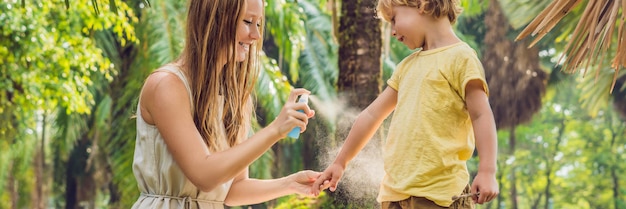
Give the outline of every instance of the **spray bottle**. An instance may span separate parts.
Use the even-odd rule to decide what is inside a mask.
[[[296,139],[299,138],[300,132],[301,132],[301,128],[299,127],[295,127],[288,133],[288,137]],[[308,94],[305,94],[301,95],[298,101],[298,103],[308,103]],[[305,112],[302,110],[297,110],[300,112]]]

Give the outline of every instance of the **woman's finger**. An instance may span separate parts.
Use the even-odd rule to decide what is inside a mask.
[[[310,91],[307,90],[303,88],[297,88],[292,90],[287,100],[287,102],[295,103],[299,95],[306,94],[310,94]]]

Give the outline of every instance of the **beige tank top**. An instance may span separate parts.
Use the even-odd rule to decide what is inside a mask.
[[[144,121],[138,103],[137,114],[137,131],[133,165],[133,172],[138,184],[141,194],[133,206],[132,209],[175,209],[182,208],[205,209],[224,209],[224,201],[232,183],[232,179],[209,192],[202,192],[185,176],[168,151],[164,141],[156,126],[148,124]],[[188,81],[180,69],[174,65],[166,65],[155,71],[169,72],[178,76],[183,82],[189,95],[191,102],[191,93]]]

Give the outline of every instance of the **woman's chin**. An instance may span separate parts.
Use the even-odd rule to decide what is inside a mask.
[[[241,62],[245,61],[246,57],[247,54],[245,54],[241,53],[243,54],[238,54],[235,60],[235,61],[240,62]]]

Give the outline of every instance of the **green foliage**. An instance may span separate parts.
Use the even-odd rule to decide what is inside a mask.
[[[305,32],[301,9],[296,1],[267,1],[265,9],[266,15],[266,25],[267,30],[273,37],[273,41],[278,48],[279,57],[278,60],[278,64],[281,70],[290,76],[290,80],[298,81],[299,77],[299,68],[298,60],[301,50],[304,48]]]
[[[304,26],[306,29],[306,35],[304,38],[304,47],[299,58],[300,70],[303,79],[295,80],[297,86],[301,86],[312,91],[315,96],[322,100],[328,101],[336,97],[336,84],[338,76],[338,58],[337,54],[338,46],[333,37],[332,24],[330,15],[322,9],[322,5],[317,4],[306,1],[298,1],[303,15]]]
[[[516,134],[517,150],[513,157],[507,158],[500,154],[498,171],[507,176],[511,172],[516,172],[518,189],[518,203],[520,208],[542,208],[547,204],[553,208],[614,208],[610,205],[613,200],[622,202],[623,193],[613,194],[611,188],[614,184],[611,180],[611,169],[618,171],[624,170],[624,166],[616,162],[624,159],[623,145],[625,141],[624,132],[625,123],[616,119],[615,113],[605,106],[599,113],[598,117],[592,117],[577,103],[583,94],[572,87],[579,84],[574,76],[569,76],[552,87],[549,92],[544,99],[544,104],[539,114],[529,124],[518,126]],[[506,199],[512,198],[508,192],[511,179],[505,178],[501,183],[500,196]],[[499,141],[500,148],[508,146],[508,141]],[[507,134],[499,133],[498,139],[508,139]],[[546,201],[547,192],[549,188],[550,199]],[[509,201],[505,201],[504,206],[510,207]],[[623,185],[624,178],[618,181]],[[477,169],[470,166],[470,170]]]
[[[91,86],[97,84],[110,82],[116,73],[111,63],[95,45],[91,37],[95,31],[111,28],[122,40],[135,41],[133,30],[131,26],[132,20],[126,19],[126,15],[133,12],[124,4],[118,4],[118,13],[105,13],[94,15],[88,0],[76,1],[76,6],[68,9],[61,4],[49,1],[36,2],[20,5],[13,1],[0,2],[0,39],[0,113],[11,120],[0,120],[0,132],[4,140],[0,148],[9,152],[3,152],[3,158],[8,160],[0,162],[0,167],[8,169],[16,178],[10,183],[20,185],[20,193],[25,194],[34,186],[32,182],[33,176],[31,162],[36,148],[43,146],[52,146],[57,152],[46,152],[45,159],[63,159],[76,138],[63,138],[41,145],[46,142],[51,133],[40,133],[47,122],[39,119],[59,109],[65,111],[65,114],[92,114],[92,107],[96,102]],[[30,204],[26,199],[20,199],[19,205],[24,206]],[[4,187],[5,174],[0,180],[0,187]],[[0,195],[5,196],[11,194],[3,189]],[[93,79],[98,77],[105,78],[99,82]],[[20,146],[27,142],[29,146]],[[63,133],[71,133],[58,129]]]
[[[337,205],[333,204],[333,200],[331,196],[330,196],[325,192],[321,192],[319,196],[315,197],[305,197],[297,195],[290,195],[279,199],[279,204],[273,209],[335,209],[343,209],[362,208],[360,207],[349,204],[345,206],[341,205]]]
[[[621,71],[616,75],[613,69],[606,68],[598,71],[598,75],[586,75],[582,81],[577,87],[582,90],[581,105],[587,109],[590,113],[592,117],[596,116],[600,110],[604,109],[608,106],[611,96],[611,92],[610,90],[612,86],[609,84],[612,84],[615,76],[619,77],[626,76],[626,71]],[[624,86],[615,86],[614,91],[618,91]]]
[[[292,195],[281,198],[279,198],[279,204],[274,208],[277,209],[303,209],[318,208],[322,208],[321,206],[324,202],[328,201],[328,197],[325,192],[321,192],[319,196],[311,198],[312,197],[304,197],[296,195]]]
[[[263,107],[264,116],[261,121],[259,121],[262,127],[267,125],[280,113],[283,104],[284,104],[291,89],[291,86],[286,77],[280,71],[275,60],[267,57],[262,57],[261,62],[262,70],[255,89],[255,94],[257,98],[258,105]],[[264,120],[269,119],[271,120]]]
[[[466,0],[464,1],[460,1],[463,11],[462,15],[464,16],[473,17],[482,14],[486,9],[488,5],[489,1],[481,0]]]
[[[135,129],[134,117],[140,89],[146,76],[154,69],[177,58],[183,44],[186,1],[151,1],[151,8],[142,0],[128,2],[100,0],[76,0],[67,8],[58,2],[5,1],[0,3],[0,70],[0,169],[0,189],[0,208],[9,208],[10,198],[6,180],[11,174],[20,196],[17,208],[29,208],[35,184],[34,157],[43,143],[47,167],[54,178],[49,207],[60,208],[64,205],[65,180],[70,154],[81,137],[90,142],[94,151],[88,157],[93,163],[89,169],[83,168],[79,173],[93,176],[110,175],[110,181],[98,182],[100,190],[93,199],[98,207],[129,208],[137,198],[138,192],[132,169]],[[603,93],[607,86],[597,85],[613,78],[611,74],[589,75],[580,80],[560,73],[555,68],[542,110],[533,121],[516,129],[517,151],[513,156],[502,155],[507,151],[509,132],[499,132],[500,157],[498,164],[501,186],[502,207],[510,207],[508,189],[510,172],[516,172],[520,207],[525,208],[549,206],[555,208],[625,208],[626,180],[621,174],[625,173],[626,145],[625,123],[606,105],[611,95]],[[328,1],[305,0],[266,1],[267,29],[261,74],[255,90],[258,117],[254,129],[258,130],[271,122],[280,111],[290,90],[295,86],[310,89],[317,98],[327,101],[335,99],[338,71],[337,44],[334,39]],[[282,140],[271,150],[250,166],[250,177],[267,179],[303,168],[303,141],[316,139]],[[485,29],[481,19],[489,1],[461,1],[465,10],[456,25],[459,37],[480,52]],[[499,0],[516,30],[523,27],[549,2],[534,0]],[[545,56],[546,64],[553,65],[575,24],[574,19],[581,11],[578,7],[538,46],[551,54]],[[328,194],[323,193],[319,198],[307,198],[291,195],[261,205],[277,208],[339,208]],[[388,78],[398,62],[413,52],[392,38],[383,63],[383,80]],[[474,157],[468,164],[471,174],[476,172],[478,160]],[[328,121],[328,132],[334,131],[334,121]],[[612,190],[617,183],[622,187],[616,194]],[[494,208],[487,204],[478,208]],[[548,187],[550,199],[546,199]]]
[[[186,5],[186,1],[160,1],[152,0],[149,8],[145,1],[136,2],[134,10],[137,14],[137,20],[133,24],[139,41],[129,45],[125,45],[111,32],[97,34],[98,45],[105,50],[106,55],[112,60],[120,73],[115,78],[116,82],[111,83],[108,93],[113,100],[110,123],[104,128],[103,135],[104,140],[100,141],[100,146],[104,148],[112,171],[112,187],[116,189],[109,194],[120,199],[115,202],[109,203],[111,207],[124,208],[130,208],[139,195],[137,183],[132,172],[132,168],[134,149],[134,142],[136,135],[136,112],[139,93],[145,79],[149,73],[160,66],[176,59],[181,51],[183,46]]]

